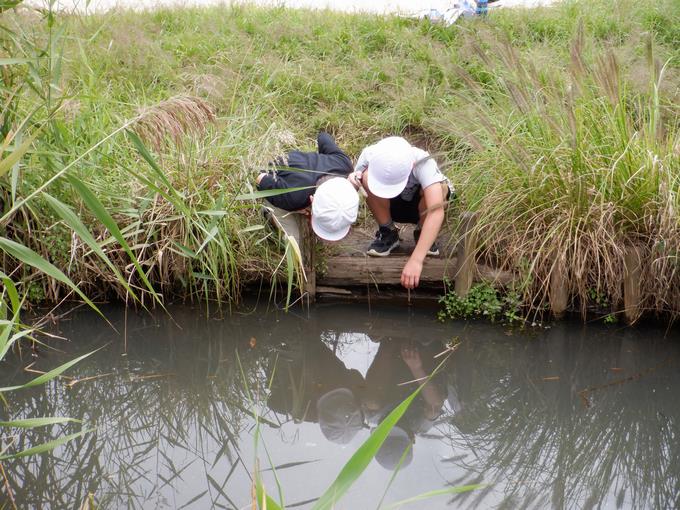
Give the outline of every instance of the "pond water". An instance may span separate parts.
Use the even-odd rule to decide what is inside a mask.
[[[49,453],[2,463],[18,508],[79,508],[91,492],[101,508],[252,508],[251,485],[257,457],[267,491],[278,501],[277,476],[287,508],[310,508],[381,419],[417,386],[412,382],[442,362],[447,346],[458,345],[418,397],[359,480],[337,505],[337,509],[372,509],[399,501],[428,491],[475,483],[489,484],[484,488],[458,495],[443,495],[402,508],[677,508],[680,504],[680,402],[680,345],[677,332],[645,327],[634,329],[566,322],[522,332],[479,322],[437,323],[433,309],[336,304],[283,314],[256,307],[226,316],[207,316],[204,308],[172,307],[169,314],[137,315],[117,307],[104,310],[119,334],[91,312],[79,312],[57,323],[52,330],[70,340],[51,342],[64,352],[40,350],[1,363],[2,386],[36,377],[23,369],[45,370],[85,352],[101,349],[69,371],[69,376],[38,388],[14,393],[0,410],[0,420],[45,416],[71,416],[93,431]],[[82,424],[73,423],[11,436],[5,429],[2,443],[18,450],[80,429]],[[391,484],[395,468],[403,454],[403,463]]]

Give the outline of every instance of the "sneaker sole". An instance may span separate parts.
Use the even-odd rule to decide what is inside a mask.
[[[429,250],[426,254],[426,256],[430,256],[435,257],[440,255],[440,251],[439,250],[433,251]]]
[[[366,251],[367,255],[375,257],[384,257],[389,256],[392,250],[396,249],[399,245],[399,241],[396,241],[387,251],[383,252],[378,252],[373,249]]]

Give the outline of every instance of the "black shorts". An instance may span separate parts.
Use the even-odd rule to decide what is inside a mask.
[[[420,214],[418,209],[418,205],[422,197],[421,195],[421,191],[420,187],[414,195],[413,199],[409,201],[402,199],[401,195],[390,199],[390,212],[392,220],[399,223],[419,224],[420,220]],[[445,200],[448,202],[452,195],[450,188],[449,189]]]

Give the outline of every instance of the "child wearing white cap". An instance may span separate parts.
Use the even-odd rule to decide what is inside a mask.
[[[292,188],[303,188],[268,197],[268,201],[282,212],[303,210],[311,206],[311,222],[314,232],[323,240],[336,241],[346,236],[352,223],[356,221],[359,203],[359,198],[355,188],[345,179],[352,170],[352,161],[338,146],[328,133],[322,132],[317,136],[318,152],[309,152],[293,151],[289,152],[285,161],[279,160],[272,164],[272,169],[259,175],[257,179],[257,190],[284,190]]]
[[[399,235],[393,221],[416,224],[414,234],[416,245],[402,272],[401,283],[405,288],[414,288],[418,286],[424,260],[427,255],[438,255],[439,251],[436,242],[444,217],[444,205],[451,193],[450,184],[428,152],[412,146],[403,137],[388,137],[364,149],[359,157],[354,173],[348,179],[357,187],[362,186],[367,194],[367,203],[379,226],[374,240],[366,251],[369,256],[388,256],[399,244]]]

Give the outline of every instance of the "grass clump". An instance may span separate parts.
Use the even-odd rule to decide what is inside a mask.
[[[491,83],[483,83],[468,73],[462,73],[471,93],[467,140],[474,152],[469,159],[463,185],[470,208],[479,211],[479,227],[484,257],[514,271],[527,261],[532,283],[525,288],[525,302],[538,309],[548,300],[551,275],[561,271],[575,302],[585,314],[591,288],[615,303],[621,300],[625,252],[632,246],[643,250],[645,304],[649,310],[678,312],[678,261],[678,186],[680,174],[680,111],[677,106],[677,90],[665,88],[666,79],[675,83],[673,60],[659,61],[650,38],[647,42],[646,89],[637,90],[613,50],[599,47],[588,41],[581,25],[571,44],[568,65],[540,67],[509,43],[500,42],[487,49],[475,44],[475,51],[493,76]]]

